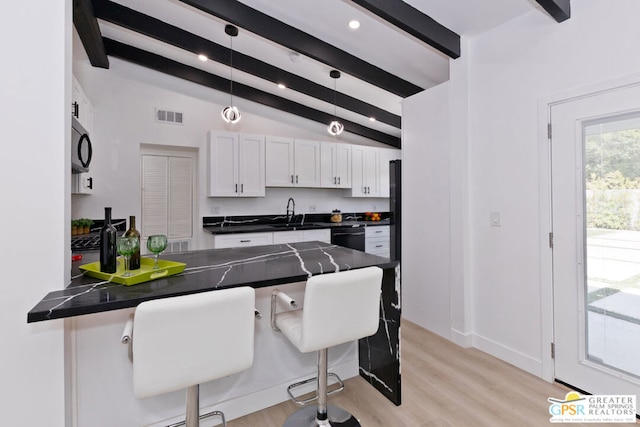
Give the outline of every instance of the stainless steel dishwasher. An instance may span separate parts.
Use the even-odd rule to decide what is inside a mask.
[[[337,245],[365,252],[365,227],[338,227],[331,229],[331,243]]]

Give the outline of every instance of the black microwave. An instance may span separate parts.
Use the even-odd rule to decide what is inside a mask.
[[[71,132],[71,157],[72,173],[77,173],[88,172],[92,156],[92,145],[88,133],[75,117],[71,117],[72,121]]]

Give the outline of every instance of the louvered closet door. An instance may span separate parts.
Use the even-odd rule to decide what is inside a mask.
[[[193,198],[193,159],[185,157],[142,155],[142,232],[144,238],[154,234],[165,234],[170,239],[178,239],[191,238],[193,234],[192,214]]]

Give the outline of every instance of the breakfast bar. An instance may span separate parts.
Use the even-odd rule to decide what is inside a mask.
[[[63,318],[83,319],[90,315],[134,308],[143,301],[241,286],[250,286],[258,289],[304,282],[311,276],[377,265],[384,270],[380,311],[380,327],[374,336],[359,340],[358,347],[359,374],[396,405],[400,405],[400,287],[398,263],[385,258],[326,243],[314,241],[310,242],[208,250],[163,254],[162,259],[185,263],[186,267],[182,273],[131,286],[126,286],[90,277],[82,273],[78,266],[97,260],[97,252],[83,253],[84,258],[74,263],[71,283],[66,289],[50,292],[28,313],[27,322],[37,322]],[[260,343],[256,341],[256,352],[261,351]]]

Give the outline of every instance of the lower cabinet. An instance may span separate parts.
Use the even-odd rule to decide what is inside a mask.
[[[251,233],[225,234],[215,235],[214,242],[214,249],[250,246],[257,246],[273,244],[273,232],[266,232],[264,233]]]
[[[365,230],[365,252],[368,253],[388,258],[390,257],[390,226],[368,226]]]
[[[309,241],[320,241],[330,243],[331,240],[330,229],[315,229],[311,230],[296,230],[276,232],[250,233],[226,234],[214,235],[214,249],[277,244],[294,243]]]

